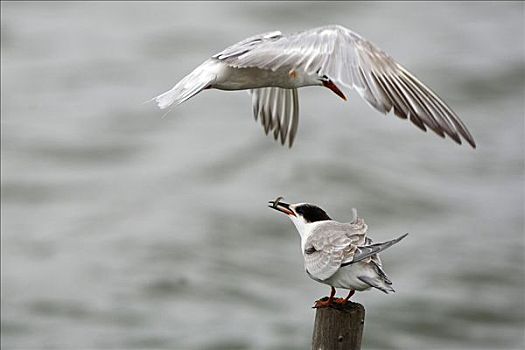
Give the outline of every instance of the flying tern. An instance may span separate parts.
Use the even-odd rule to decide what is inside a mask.
[[[275,201],[269,201],[270,207],[287,215],[294,224],[301,237],[301,247],[306,272],[309,277],[318,282],[331,286],[331,293],[328,300],[317,300],[314,307],[327,307],[333,304],[345,304],[355,292],[375,288],[387,293],[393,292],[392,283],[384,271],[378,253],[397,243],[407,236],[407,233],[393,240],[380,243],[373,243],[371,239],[366,236],[368,227],[363,219],[358,217],[355,209],[353,222],[347,223],[342,223],[332,220],[324,210],[316,205],[304,203],[290,204],[281,201],[282,197],[278,197]],[[350,290],[346,298],[334,298],[336,291],[335,287]]]
[[[385,52],[358,34],[340,25],[329,25],[287,35],[277,31],[255,35],[239,42],[216,54],[204,62],[176,84],[172,89],[152,99],[162,109],[182,103],[205,89],[236,90],[250,90],[255,120],[260,119],[266,133],[272,132],[275,139],[292,146],[296,135],[299,119],[299,109],[298,88],[306,86],[325,86],[346,101],[345,96],[338,85],[355,90],[372,107],[385,114],[391,112],[403,119],[408,119],[423,131],[430,129],[443,138],[447,136],[460,145],[463,139],[475,148],[475,141],[465,125],[445,102]]]

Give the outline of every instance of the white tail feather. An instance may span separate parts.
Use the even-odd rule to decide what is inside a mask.
[[[210,66],[209,61],[206,61],[181,80],[171,89],[152,99],[155,101],[160,109],[164,109],[174,104],[176,105],[181,104],[207,87],[215,80],[216,74]]]

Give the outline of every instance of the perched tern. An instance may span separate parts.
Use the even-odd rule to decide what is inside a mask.
[[[314,304],[316,308],[329,306],[334,303],[345,304],[356,291],[368,290],[373,287],[387,293],[393,292],[392,283],[384,271],[378,253],[390,247],[405,238],[408,234],[403,235],[395,239],[380,243],[373,243],[371,239],[366,236],[367,226],[363,219],[358,217],[355,209],[353,222],[347,223],[342,223],[332,220],[325,211],[316,205],[304,203],[288,204],[281,201],[282,197],[278,197],[275,201],[269,201],[270,207],[287,215],[295,225],[301,237],[301,246],[306,272],[311,279],[331,286],[331,293],[328,300],[319,300]],[[346,298],[334,298],[336,291],[335,287],[350,290]]]
[[[275,139],[292,146],[297,131],[299,116],[298,88],[306,86],[325,86],[345,100],[345,96],[337,84],[356,91],[370,105],[384,114],[391,112],[403,119],[408,119],[423,131],[430,129],[442,137],[448,136],[460,145],[464,138],[474,149],[477,145],[467,128],[452,110],[433,92],[386,53],[358,34],[340,25],[329,25],[287,35],[275,31],[252,36],[229,47],[207,60],[180,81],[170,90],[153,99],[161,109],[182,103],[203,90],[213,88],[223,90],[250,90],[255,119],[260,119],[266,133],[272,132]]]

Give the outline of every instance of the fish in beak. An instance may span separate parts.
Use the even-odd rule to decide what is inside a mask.
[[[290,205],[281,201],[282,198],[283,200],[283,197],[278,197],[273,201],[269,201],[269,207],[276,210],[281,212],[287,215],[296,216],[294,212],[290,209]]]

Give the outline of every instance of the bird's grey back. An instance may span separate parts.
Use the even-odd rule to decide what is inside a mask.
[[[310,238],[313,239],[317,239],[322,236],[327,234],[334,235],[340,235],[345,236],[351,240],[352,244],[359,245],[363,245],[365,242],[366,233],[368,228],[366,224],[362,218],[357,218],[355,222],[347,223],[341,223],[336,221],[330,220],[324,221],[319,223],[312,231]]]

